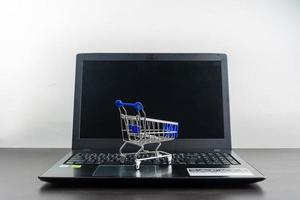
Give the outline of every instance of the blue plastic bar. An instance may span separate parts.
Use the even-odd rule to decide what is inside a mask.
[[[117,100],[116,99],[115,104],[117,108],[124,107],[133,107],[138,111],[143,110],[144,108],[141,102],[129,103],[122,102],[121,100]]]

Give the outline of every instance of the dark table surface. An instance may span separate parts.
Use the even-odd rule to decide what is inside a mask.
[[[102,187],[98,186],[86,187],[72,187],[54,186],[50,184],[39,181],[37,176],[41,174],[65,154],[70,150],[67,149],[0,149],[0,200],[23,199],[28,199],[32,200],[39,199],[76,199],[80,200],[93,199],[120,199],[124,200],[129,199],[142,200],[147,199],[151,200],[158,199],[172,200],[181,199],[198,199],[213,200],[222,199],[240,199],[244,200],[251,199],[290,200],[295,199],[300,199],[300,149],[271,149],[267,150],[257,149],[238,149],[234,151],[241,157],[252,164],[262,172],[267,178],[265,181],[250,185],[241,187],[202,187],[198,186],[172,187],[140,187],[136,188],[128,187]]]

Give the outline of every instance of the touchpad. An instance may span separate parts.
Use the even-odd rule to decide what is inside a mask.
[[[141,165],[139,170],[136,170],[134,166],[132,165],[111,165],[103,166],[99,165],[95,170],[93,174],[93,176],[102,177],[170,177],[172,174],[172,167],[171,165],[163,167],[156,165]]]

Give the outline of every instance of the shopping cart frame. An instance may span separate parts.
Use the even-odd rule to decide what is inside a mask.
[[[139,169],[142,161],[163,158],[167,158],[169,166],[172,162],[172,154],[164,151],[159,150],[162,142],[170,141],[175,139],[175,137],[165,137],[165,133],[172,134],[178,134],[178,128],[177,131],[165,131],[159,128],[159,124],[172,124],[178,127],[178,123],[162,120],[147,118],[142,103],[138,102],[134,103],[123,103],[120,99],[115,102],[117,108],[119,109],[122,137],[123,143],[119,150],[120,156],[125,160],[127,155],[134,155],[135,161],[135,168]],[[139,150],[136,152],[125,153],[121,150],[128,144],[138,146]],[[138,130],[139,134],[135,134],[130,131],[129,128],[131,124],[136,124],[136,127],[144,127]],[[125,107],[126,106],[135,108],[137,115],[129,115]],[[156,144],[156,149],[151,151],[144,148],[146,144]],[[144,154],[151,154],[154,156],[138,158],[138,156]]]

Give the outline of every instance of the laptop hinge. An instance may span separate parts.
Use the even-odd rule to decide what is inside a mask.
[[[230,149],[213,149],[213,152],[230,152],[232,150]]]
[[[92,152],[92,149],[82,149],[79,151],[86,152]]]

